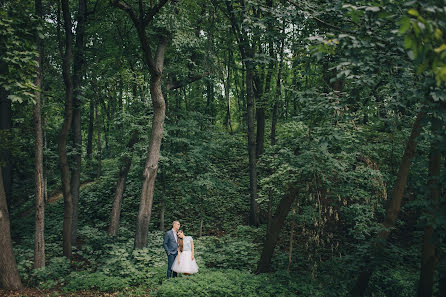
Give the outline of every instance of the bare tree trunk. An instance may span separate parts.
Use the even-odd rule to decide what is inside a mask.
[[[0,251],[0,281],[4,289],[15,290],[20,289],[22,285],[18,271],[16,262],[15,257],[13,251],[12,242],[10,234],[10,223],[8,210],[7,208],[6,195],[3,182],[2,168],[0,166]]]
[[[281,81],[283,61],[284,49],[284,40],[283,38],[281,42],[280,55],[278,64],[278,70],[276,84],[276,97],[274,101],[272,115],[271,137],[271,145],[275,145],[276,141],[276,128],[278,116],[278,102],[281,98]],[[282,31],[284,34],[285,30],[285,24],[284,22]]]
[[[38,54],[36,58],[37,65],[36,68],[36,76],[35,83],[37,90],[35,93],[35,104],[33,109],[33,113],[35,134],[35,160],[34,162],[36,203],[35,224],[34,251],[34,268],[40,268],[45,266],[45,251],[44,228],[44,209],[45,205],[44,196],[43,160],[43,138],[42,131],[41,108],[42,71],[42,42],[36,31],[36,45]],[[41,0],[35,0],[36,15],[42,20],[42,5]]]
[[[387,209],[386,216],[385,216],[382,230],[378,234],[372,249],[369,254],[371,258],[382,253],[383,250],[391,229],[393,227],[399,213],[402,200],[406,185],[411,162],[416,150],[416,139],[420,133],[422,128],[421,123],[424,116],[423,112],[419,112],[413,125],[412,130],[403,155],[392,194],[392,199]],[[351,292],[351,296],[364,296],[366,288],[367,288],[369,279],[375,267],[373,263],[367,265],[367,269],[361,272],[357,279],[356,283]]]
[[[152,127],[147,157],[143,175],[144,179],[141,196],[141,199],[138,213],[134,246],[136,250],[143,248],[147,243],[148,232],[152,209],[154,186],[158,168],[158,164],[165,116],[165,103],[161,87],[163,69],[165,53],[169,43],[170,37],[164,36],[159,36],[158,46],[154,56],[153,55],[146,32],[146,28],[153,18],[167,2],[167,0],[161,0],[154,6],[150,8],[145,12],[140,8],[137,15],[133,9],[127,3],[117,0],[110,0],[112,5],[121,9],[127,13],[134,24],[137,31],[143,53],[144,61],[151,75],[150,84],[150,90],[154,114],[153,113]]]
[[[79,0],[79,7],[77,15],[76,38],[74,55],[73,74],[73,121],[72,126],[75,151],[74,158],[74,164],[71,175],[71,188],[73,209],[72,220],[71,240],[73,245],[75,245],[77,240],[78,218],[78,209],[80,186],[81,163],[82,157],[82,146],[81,123],[81,99],[80,99],[82,80],[82,72],[85,63],[84,56],[84,39],[87,16],[87,0]]]
[[[257,269],[257,273],[262,273],[267,272],[271,270],[271,261],[280,233],[285,221],[286,217],[290,210],[292,204],[298,192],[298,188],[290,188],[285,195],[281,200],[273,219],[270,230],[267,234],[263,249]]]
[[[203,231],[203,220],[202,218],[200,222],[199,237],[202,237]]]
[[[288,267],[288,271],[290,271],[290,269],[292,261],[292,256],[293,248],[294,236],[295,222],[294,217],[292,221],[291,224],[290,240],[289,247],[289,252]],[[296,212],[296,210],[294,207],[292,211],[293,215],[294,216],[295,216]]]
[[[94,114],[95,106],[93,97],[90,98],[89,111],[89,124],[87,140],[87,159],[89,159],[90,160],[92,155],[93,139],[93,130]]]
[[[147,238],[152,208],[154,187],[158,166],[159,157],[165,114],[165,107],[163,95],[161,89],[161,74],[158,76],[152,75],[150,85],[150,89],[154,110],[154,114],[152,122],[152,129],[149,146],[149,149],[144,172],[144,176],[145,178],[141,195],[141,200],[138,214],[136,234],[135,237],[135,248],[139,249],[144,247],[147,243]],[[164,47],[162,55],[162,59],[164,58],[164,54],[168,44],[167,40],[159,46]]]
[[[433,240],[434,232],[433,226],[431,224],[427,224],[424,229],[423,249],[422,251],[421,264],[420,279],[418,287],[418,297],[431,297],[433,293],[433,288],[435,267],[438,262],[438,258]],[[433,139],[431,146],[431,152],[429,166],[429,175],[428,186],[430,190],[430,210],[428,211],[432,217],[434,209],[438,209],[440,197],[440,176],[441,154],[440,148],[437,145]],[[434,136],[439,134],[441,130],[441,123],[438,119],[432,118],[432,133]]]
[[[97,104],[95,110],[96,129],[97,131],[97,163],[98,161],[97,170],[97,178],[99,178],[101,176],[102,172],[102,153],[101,134],[101,122],[98,114],[99,104]]]
[[[109,229],[108,232],[110,236],[117,236],[120,220],[121,209],[123,194],[124,194],[127,177],[131,166],[131,154],[133,151],[134,146],[138,141],[138,137],[139,135],[137,131],[134,131],[131,138],[128,143],[126,147],[128,153],[124,157],[121,165],[116,188],[112,209]]]
[[[62,6],[65,34],[65,52],[63,55],[63,62],[62,66],[63,78],[65,86],[65,106],[63,126],[58,136],[58,147],[59,163],[61,171],[62,189],[64,200],[64,212],[63,235],[63,255],[71,259],[72,253],[71,231],[72,227],[72,198],[70,186],[70,176],[66,144],[71,125],[72,119],[73,83],[70,71],[72,56],[72,34],[71,30],[72,24],[68,0],[62,0]],[[61,42],[59,46],[62,54],[62,45]]]
[[[163,197],[161,201],[160,218],[160,229],[161,231],[165,231],[165,223],[164,225],[165,217],[165,201]]]
[[[226,81],[224,78],[223,81],[225,90],[226,108],[226,123],[230,130],[231,135],[233,132],[231,120],[231,114],[230,95],[230,69],[231,71],[230,65],[231,61],[230,63],[229,53],[228,56]]]
[[[1,136],[6,138],[0,140],[4,141],[8,141],[9,137],[10,130],[12,127],[11,104],[11,100],[8,97],[8,93],[4,87],[0,85],[0,131],[7,133]],[[3,181],[8,204],[10,203],[11,192],[12,186],[12,170],[11,157],[9,152],[5,152],[0,155],[0,161],[2,161],[3,176]],[[7,65],[0,65],[0,70],[1,74],[5,74],[5,69],[8,69]]]
[[[257,182],[256,159],[256,139],[254,131],[254,101],[253,82],[252,71],[251,66],[247,66],[246,77],[247,103],[247,114],[248,136],[248,143],[249,165],[250,189],[250,224],[256,226],[260,225],[259,212],[259,207],[256,201],[257,197]]]

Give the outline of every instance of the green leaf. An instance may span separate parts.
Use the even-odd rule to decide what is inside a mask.
[[[400,22],[400,26],[399,33],[402,34],[406,33],[409,30],[410,26],[410,22],[409,18],[405,17],[403,17]]]
[[[16,102],[21,103],[23,102],[23,98],[20,97],[16,95],[8,95],[8,99],[10,99],[13,103]]]
[[[408,15],[409,14],[416,17],[420,16],[417,10],[413,9],[409,9],[408,11]]]

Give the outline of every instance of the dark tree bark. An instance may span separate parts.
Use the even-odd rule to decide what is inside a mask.
[[[93,143],[93,134],[94,114],[95,106],[94,102],[94,98],[93,95],[90,99],[89,110],[89,123],[87,141],[87,159],[91,160]]]
[[[98,112],[99,113],[98,108],[99,110],[99,104],[97,104],[95,110],[95,116],[97,135],[97,163],[98,161],[97,168],[97,178],[99,178],[101,176],[102,172],[102,153],[101,134],[101,123]]]
[[[3,288],[10,290],[15,290],[20,289],[22,285],[18,271],[16,262],[15,257],[13,253],[13,249],[12,244],[10,233],[10,223],[8,210],[7,208],[6,195],[3,182],[2,168],[0,166],[0,252],[0,281]]]
[[[149,226],[152,210],[154,186],[158,168],[158,164],[163,130],[165,115],[165,103],[161,87],[164,58],[170,38],[163,35],[159,36],[158,46],[154,55],[153,55],[146,32],[146,28],[153,18],[167,2],[167,0],[160,0],[156,5],[152,7],[145,13],[140,6],[138,17],[133,9],[124,2],[116,0],[110,0],[112,5],[121,9],[127,13],[133,22],[138,34],[143,53],[144,61],[151,75],[150,84],[150,90],[153,108],[154,112],[152,122],[152,127],[147,157],[143,175],[144,179],[137,221],[134,248],[140,249],[146,246]]]
[[[62,191],[64,199],[64,211],[63,234],[63,255],[71,260],[72,252],[71,232],[72,228],[72,214],[73,210],[72,201],[72,196],[70,186],[70,174],[68,161],[66,144],[72,121],[73,89],[73,84],[70,71],[72,56],[72,34],[71,30],[72,26],[71,16],[69,8],[69,0],[61,0],[64,23],[65,39],[65,54],[63,52],[61,40],[59,35],[59,45],[61,54],[63,58],[62,69],[63,79],[65,86],[65,101],[64,120],[62,128],[58,136],[58,146],[59,164],[61,171]]]
[[[71,187],[73,211],[72,218],[72,223],[71,240],[73,245],[75,245],[77,240],[78,212],[78,206],[80,187],[81,161],[82,157],[81,117],[81,99],[80,99],[82,80],[82,72],[85,63],[84,54],[85,44],[84,39],[87,16],[87,0],[79,0],[79,6],[77,15],[76,38],[74,55],[73,60],[73,75],[72,79],[73,83],[73,113],[72,124],[74,145],[75,149],[74,158],[74,165],[71,174]]]
[[[126,182],[127,178],[131,165],[132,156],[131,155],[134,149],[134,145],[138,142],[139,138],[139,133],[135,130],[126,146],[126,150],[128,153],[123,158],[120,169],[114,198],[113,203],[111,215],[110,224],[108,232],[110,236],[116,236],[118,232],[120,220],[121,208],[123,196],[125,189]]]
[[[276,84],[276,97],[274,101],[272,113],[271,135],[271,145],[275,145],[276,141],[276,128],[278,116],[278,101],[280,100],[281,96],[281,83],[282,69],[283,63],[284,47],[284,43],[285,39],[284,37],[281,41],[281,45],[279,57],[277,77]],[[282,34],[286,33],[285,32],[285,22],[283,25]]]
[[[284,224],[286,218],[291,208],[291,206],[298,192],[298,188],[290,188],[287,192],[285,196],[282,198],[274,216],[269,232],[267,234],[266,238],[260,259],[257,269],[257,273],[262,273],[271,271],[271,260],[282,228]]]
[[[40,268],[45,266],[45,249],[44,226],[44,207],[45,209],[44,193],[43,160],[43,135],[42,130],[41,107],[42,72],[42,41],[36,31],[36,45],[38,54],[36,58],[37,63],[35,84],[38,89],[35,93],[35,104],[33,110],[35,141],[35,158],[34,162],[35,184],[36,203],[35,224],[34,249],[34,268]],[[41,19],[43,15],[42,10],[42,5],[41,0],[35,0],[36,15]]]
[[[8,97],[8,92],[0,85],[0,132],[5,132],[7,133],[2,133],[1,137],[5,137],[5,139],[0,139],[3,141],[8,141],[9,137],[10,130],[12,126],[11,100]],[[4,173],[3,174],[3,181],[7,199],[8,204],[12,203],[11,202],[11,198],[12,180],[12,167],[10,153],[8,152],[3,152],[0,156],[0,161],[4,163],[2,168]],[[3,74],[7,74],[7,65],[0,64],[0,70]]]
[[[431,297],[433,293],[433,288],[435,267],[438,262],[438,258],[435,246],[433,241],[434,229],[431,224],[427,224],[424,229],[423,249],[422,251],[421,264],[420,279],[418,287],[418,297]],[[429,174],[428,187],[430,190],[430,206],[429,215],[434,215],[434,210],[439,208],[440,192],[440,179],[441,153],[440,149],[436,144],[434,140],[431,144],[430,160],[429,165]],[[432,135],[438,135],[441,130],[441,123],[438,119],[432,118]]]
[[[249,220],[251,225],[257,226],[260,224],[259,213],[259,207],[256,201],[257,195],[257,182],[256,159],[256,138],[254,130],[254,84],[255,66],[253,61],[254,57],[254,47],[249,42],[247,33],[244,29],[239,27],[239,22],[237,22],[231,2],[226,2],[233,31],[236,37],[243,62],[246,68],[246,76],[245,80],[246,86],[247,115],[248,135],[249,174],[250,180],[250,213]],[[242,1],[242,6],[244,9],[244,2]]]
[[[416,150],[416,139],[420,134],[422,127],[422,120],[424,116],[424,112],[419,112],[413,125],[410,137],[409,138],[402,158],[392,194],[390,203],[387,209],[383,224],[383,228],[378,234],[375,242],[372,247],[372,249],[369,254],[370,258],[374,258],[378,255],[382,254],[383,250],[391,229],[394,225],[400,210],[402,200],[406,185],[411,162]],[[374,263],[368,263],[367,268],[362,271],[358,277],[355,285],[351,292],[351,296],[364,296],[366,288],[367,288],[369,279],[372,274],[375,267]]]

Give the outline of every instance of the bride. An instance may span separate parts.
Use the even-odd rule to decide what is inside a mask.
[[[187,275],[197,273],[198,271],[198,267],[195,260],[194,255],[194,249],[193,238],[190,236],[185,236],[182,230],[177,232],[178,238],[178,243],[179,245],[178,250],[178,254],[176,258],[172,267],[172,270],[178,273],[183,273]]]

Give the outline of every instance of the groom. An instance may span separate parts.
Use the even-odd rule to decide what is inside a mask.
[[[171,270],[173,264],[176,256],[177,256],[178,252],[178,242],[177,233],[180,227],[180,225],[179,221],[174,221],[172,225],[172,229],[167,232],[166,233],[163,244],[165,250],[168,257],[167,279],[168,279],[172,276],[173,277],[177,277],[177,273]]]

